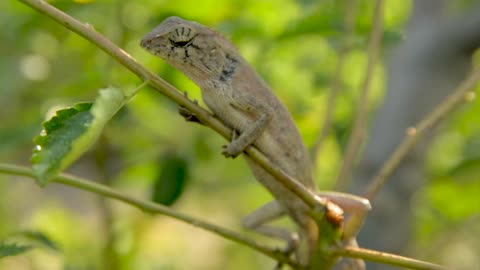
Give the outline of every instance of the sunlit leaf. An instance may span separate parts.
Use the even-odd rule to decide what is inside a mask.
[[[36,145],[31,159],[33,171],[40,185],[44,185],[59,172],[68,166],[89,149],[101,133],[105,125],[123,105],[125,100],[123,94],[120,90],[113,88],[102,89],[95,103],[79,103],[70,108],[64,109],[57,111],[55,116],[42,124],[44,128],[41,134],[34,139]]]

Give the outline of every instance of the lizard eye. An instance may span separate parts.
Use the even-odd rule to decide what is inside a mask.
[[[171,44],[176,47],[185,47],[190,44],[195,36],[194,32],[191,28],[187,27],[181,26],[177,28],[170,32],[170,37],[169,39]]]
[[[173,46],[178,47],[186,47],[190,42],[191,44],[191,40],[183,41],[175,41],[171,39],[170,38],[170,42]]]

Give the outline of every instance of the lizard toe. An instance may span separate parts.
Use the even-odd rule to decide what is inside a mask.
[[[240,151],[238,151],[232,147],[231,148],[231,144],[227,144],[229,145],[224,145],[222,146],[223,150],[222,149],[222,154],[227,158],[231,157],[232,158],[236,158],[240,153]]]

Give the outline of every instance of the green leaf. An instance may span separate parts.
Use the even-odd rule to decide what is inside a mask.
[[[44,247],[46,247],[55,251],[59,251],[60,250],[57,244],[49,238],[49,237],[42,233],[37,231],[24,231],[16,234],[15,235],[15,236],[19,236],[25,238],[30,243],[37,243]]]
[[[7,238],[0,241],[0,258],[10,256],[18,255],[37,247],[42,248],[46,248],[50,249],[54,251],[59,251],[57,244],[44,234],[40,232],[36,231],[23,231],[14,233]]]
[[[188,179],[188,166],[186,160],[180,157],[176,156],[169,156],[162,160],[162,165],[160,168],[161,171],[156,179],[154,183],[153,190],[152,199],[154,202],[166,205],[172,205],[179,197],[182,194],[186,184],[186,180]]]
[[[47,184],[49,180],[72,163],[88,150],[91,145],[97,140],[105,125],[113,116],[125,103],[126,99],[121,91],[115,88],[107,88],[101,90],[99,95],[94,103],[79,103],[70,108],[64,109],[57,111],[55,116],[43,123],[43,130],[40,135],[34,139],[35,146],[31,160],[33,171],[39,184],[43,186]]]
[[[26,245],[21,245],[14,243],[8,243],[0,242],[0,259],[9,256],[13,256],[21,254],[26,252],[33,248],[32,246]]]

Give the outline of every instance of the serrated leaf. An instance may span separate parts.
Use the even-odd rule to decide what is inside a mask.
[[[108,88],[100,90],[99,95],[94,103],[79,103],[70,108],[64,109],[57,111],[55,116],[43,123],[43,130],[40,135],[34,139],[35,146],[31,160],[33,172],[36,177],[39,184],[43,186],[53,177],[68,166],[86,152],[93,143],[97,140],[105,125],[124,104],[126,99],[121,91],[115,88]]]
[[[188,166],[186,160],[180,157],[176,156],[169,156],[169,157],[162,159],[162,164],[160,168],[161,171],[158,176],[155,180],[153,188],[152,201],[168,206],[173,204],[180,196],[183,192],[188,178]]]
[[[14,243],[8,243],[0,242],[0,259],[9,256],[13,256],[18,255],[24,253],[33,248],[32,246],[26,245],[22,245]]]

